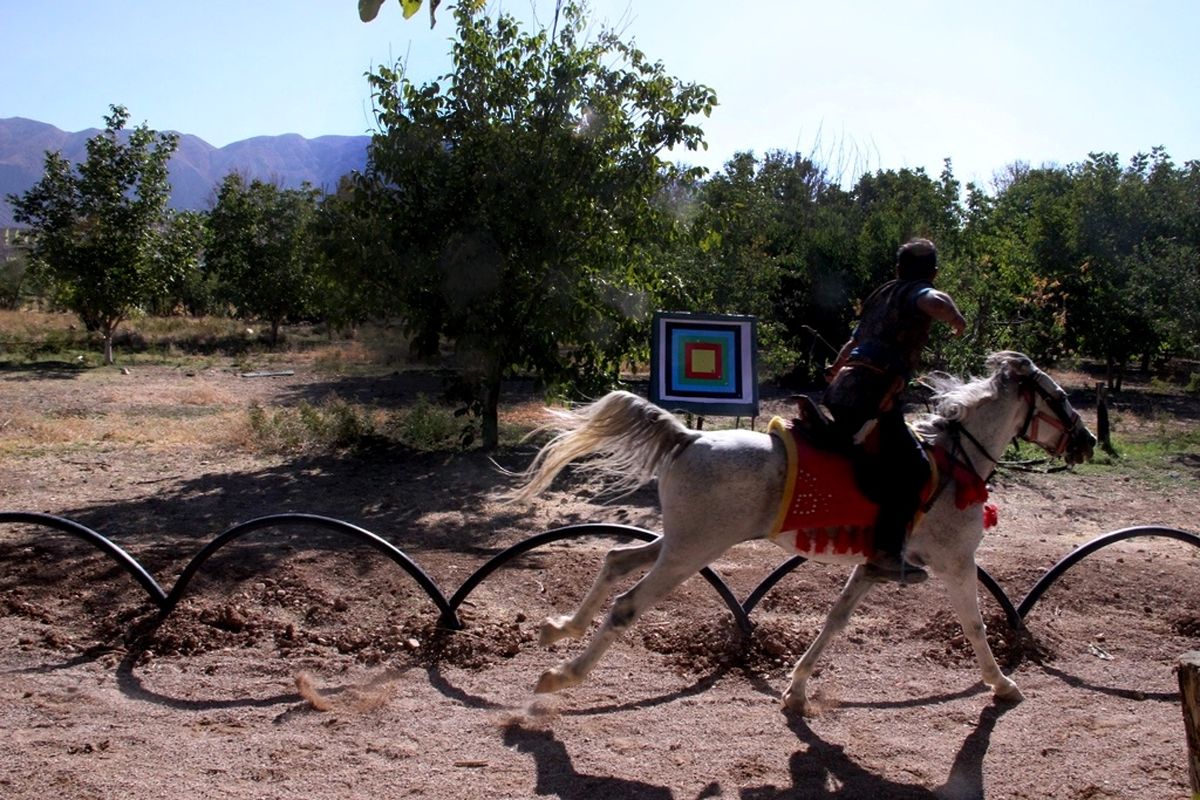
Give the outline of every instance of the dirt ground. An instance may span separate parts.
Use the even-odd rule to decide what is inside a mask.
[[[361,542],[313,528],[265,528],[217,551],[161,626],[144,589],[109,559],[73,537],[31,525],[0,524],[0,796],[7,798],[528,798],[1187,798],[1184,730],[1174,668],[1181,653],[1200,648],[1200,552],[1164,538],[1137,538],[1108,548],[1078,564],[1031,609],[1025,633],[1014,632],[982,586],[992,646],[1028,698],[1014,707],[992,702],[937,582],[874,590],[810,684],[815,712],[802,720],[780,709],[787,669],[816,633],[846,570],[804,564],[773,589],[753,612],[754,634],[742,640],[716,592],[694,577],[615,646],[584,685],[552,697],[531,694],[538,675],[580,645],[537,646],[537,624],[548,614],[572,611],[613,540],[592,537],[550,544],[499,570],[473,592],[462,610],[463,632],[440,631],[436,609],[408,574]],[[423,454],[389,447],[359,454],[262,455],[236,433],[248,404],[317,400],[331,392],[393,405],[414,400],[416,388],[403,376],[333,379],[298,364],[291,375],[243,379],[231,368],[0,372],[0,438],[42,439],[0,458],[0,510],[46,512],[75,520],[112,539],[168,591],[188,561],[223,529],[265,514],[300,511],[343,519],[375,533],[412,557],[447,596],[498,550],[544,530],[581,522],[622,523],[657,531],[654,495],[648,489],[610,506],[592,502],[568,478],[531,508],[497,507],[490,495],[507,480],[480,454]],[[1003,471],[992,484],[1001,522],[985,538],[979,561],[1017,602],[1050,566],[1084,541],[1129,526],[1158,525],[1197,531],[1200,505],[1196,465],[1181,461],[1170,485],[1154,486],[1108,473]],[[741,598],[787,556],[771,544],[738,546],[713,566]],[[1118,397],[1116,425],[1195,424],[1195,406],[1122,408]],[[528,447],[496,456],[505,467],[522,468],[533,452]],[[1071,396],[1090,422],[1095,409],[1081,390]],[[1079,375],[1063,378],[1070,389],[1086,385]]]

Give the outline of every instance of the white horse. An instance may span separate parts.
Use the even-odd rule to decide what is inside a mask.
[[[610,645],[640,614],[735,544],[768,536],[775,525],[788,469],[785,446],[778,436],[737,429],[703,432],[688,429],[670,413],[631,393],[617,391],[575,411],[555,411],[546,428],[559,433],[540,450],[510,498],[527,501],[545,489],[559,472],[578,457],[595,456],[579,465],[597,478],[605,490],[631,491],[657,477],[664,533],[653,542],[613,549],[575,614],[545,619],[539,635],[542,645],[583,635],[607,598],[613,583],[637,569],[651,566],[643,578],[617,598],[607,618],[581,654],[543,673],[535,691],[552,692],[581,683]],[[1001,351],[988,358],[989,377],[963,382],[946,375],[933,375],[934,411],[913,426],[925,442],[945,448],[959,466],[986,480],[1009,441],[1019,437],[1075,464],[1091,457],[1095,441],[1058,385],[1022,354]],[[975,553],[983,534],[983,504],[960,507],[944,481],[909,536],[905,556],[911,563],[928,567],[944,584],[963,631],[973,648],[984,680],[998,698],[1015,702],[1023,698],[1016,684],[1000,670],[989,647],[978,604]],[[796,713],[804,713],[807,681],[827,644],[847,623],[853,610],[873,585],[864,575],[862,555],[818,635],[794,668],[783,702]],[[812,554],[812,561],[847,564],[847,556]]]

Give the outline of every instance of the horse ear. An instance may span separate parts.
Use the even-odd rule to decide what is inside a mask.
[[[1006,380],[1016,379],[1031,375],[1035,369],[1032,361],[1025,355],[1012,351],[999,351],[991,354],[986,361],[987,368],[993,373],[1001,373]]]

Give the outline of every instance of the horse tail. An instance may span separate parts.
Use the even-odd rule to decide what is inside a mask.
[[[615,492],[626,494],[639,488],[651,480],[662,464],[700,436],[699,432],[690,430],[670,413],[642,398],[627,391],[613,391],[593,403],[571,410],[551,410],[552,419],[529,435],[547,431],[558,432],[538,453],[525,471],[516,474],[522,484],[505,495],[509,502],[527,502],[545,490],[559,473],[574,460],[587,456],[596,456],[578,467],[596,478],[596,494]]]

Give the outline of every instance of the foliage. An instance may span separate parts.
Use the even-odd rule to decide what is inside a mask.
[[[302,189],[288,190],[256,179],[249,182],[234,172],[226,177],[218,191],[216,203],[208,217],[207,267],[218,279],[228,301],[243,319],[264,318],[271,325],[271,342],[277,344],[280,325],[285,321],[298,321],[310,311],[318,282],[320,251],[313,231],[320,193],[306,185]]]
[[[657,265],[663,246],[675,237],[675,222],[660,202],[673,171],[658,155],[670,146],[698,147],[703,132],[688,119],[711,109],[716,99],[707,87],[679,82],[609,32],[584,42],[585,18],[577,6],[567,4],[555,34],[522,32],[513,18],[501,14],[494,21],[465,4],[454,9],[459,38],[452,47],[453,73],[423,86],[408,81],[401,68],[381,68],[369,77],[375,95],[380,132],[373,138],[367,175],[360,183],[360,200],[390,226],[383,230],[390,258],[377,278],[390,288],[389,309],[403,312],[419,353],[436,354],[443,339],[455,345],[458,370],[457,397],[483,420],[484,446],[495,446],[498,434],[496,411],[502,379],[529,369],[548,382],[593,390],[616,379],[622,358],[645,339],[647,315],[665,279]]]
[[[256,447],[268,452],[296,452],[361,449],[397,445],[420,451],[452,450],[457,448],[462,428],[461,422],[449,408],[434,403],[421,394],[410,407],[388,412],[352,403],[333,395],[318,403],[303,401],[292,407],[265,408],[256,403],[249,407],[246,418],[251,440]]]
[[[103,335],[105,363],[113,364],[112,341],[117,327],[132,313],[161,299],[193,259],[177,236],[166,206],[170,188],[167,179],[167,163],[177,144],[177,135],[156,133],[143,124],[129,132],[122,131],[130,115],[123,106],[112,106],[104,131],[87,142],[87,160],[76,169],[60,153],[46,152],[43,178],[21,196],[9,195],[16,221],[31,227],[30,263],[34,276],[49,287],[57,301],[79,315],[86,327]]]

